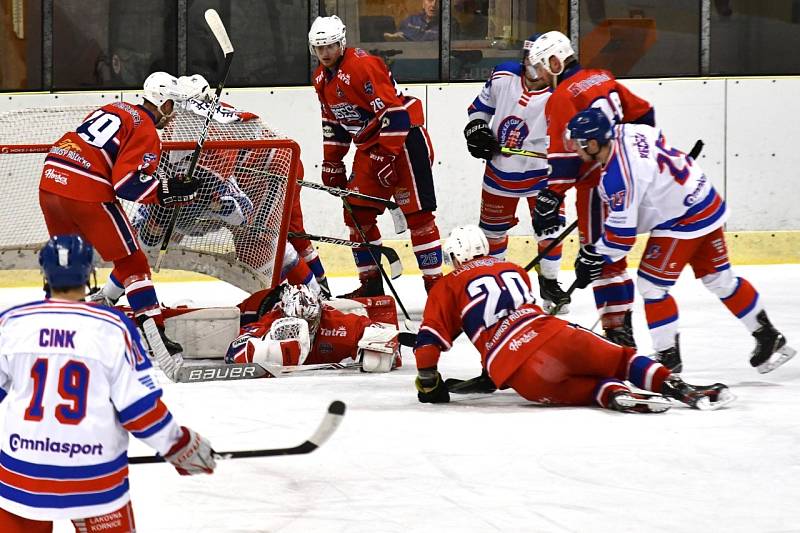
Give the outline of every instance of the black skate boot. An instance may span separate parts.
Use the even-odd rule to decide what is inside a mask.
[[[795,355],[796,351],[792,348],[786,345],[786,339],[771,323],[768,318],[765,311],[762,310],[756,317],[761,327],[752,334],[756,341],[756,346],[752,353],[750,360],[750,364],[757,369],[759,373],[767,373],[781,366]]]
[[[333,297],[326,277],[320,280],[317,280],[320,287],[320,297],[325,300],[329,300]]]
[[[657,352],[651,356],[651,359],[663,365],[673,373],[679,373],[683,371],[682,362],[680,354],[679,339],[679,335],[675,335],[675,342],[674,346]]]
[[[726,385],[719,383],[709,386],[697,386],[688,384],[681,379],[680,376],[673,374],[664,383],[662,389],[662,394],[667,397],[675,399],[693,408],[701,410],[714,410],[730,403],[735,400],[735,396],[731,393]]]
[[[632,328],[632,312],[628,310],[625,314],[622,325],[617,327],[604,329],[604,333],[606,338],[611,341],[622,346],[627,346],[635,349],[636,345]]]
[[[653,393],[642,393],[630,391],[618,391],[610,398],[608,408],[614,410],[623,412],[644,413],[661,413],[670,409],[672,405],[670,401],[662,395]]]
[[[571,298],[569,294],[563,290],[557,280],[553,279],[551,280],[539,275],[538,278],[540,289],[540,293],[543,303],[542,308],[548,313],[554,315],[565,314],[569,312],[569,305],[571,302]]]
[[[380,272],[377,270],[370,270],[359,275],[361,286],[352,292],[341,295],[339,298],[351,299],[353,298],[366,297],[383,296],[384,294],[383,281]]]

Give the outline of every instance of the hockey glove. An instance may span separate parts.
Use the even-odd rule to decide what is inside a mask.
[[[536,199],[533,216],[533,226],[536,236],[540,238],[555,233],[564,226],[565,221],[560,213],[563,200],[563,195],[549,189],[544,189],[539,192]]]
[[[165,455],[164,459],[170,462],[181,475],[192,475],[204,473],[210,474],[214,471],[216,464],[210,442],[192,430],[184,426],[181,426],[182,434],[180,438]]]
[[[498,389],[484,368],[479,376],[467,380],[463,380],[454,378],[449,378],[445,380],[445,384],[449,392],[460,394],[483,393],[493,393]]]
[[[394,187],[399,182],[399,176],[396,172],[394,164],[396,156],[376,146],[369,154],[372,171],[378,181],[383,187],[388,188]]]
[[[327,186],[341,189],[346,187],[347,182],[346,169],[344,163],[340,161],[336,161],[324,160],[321,169],[321,178],[323,183]]]
[[[198,180],[186,181],[173,177],[174,178],[162,179],[159,187],[157,191],[158,200],[159,204],[165,207],[174,207],[191,203],[195,198],[200,184]]]
[[[602,270],[605,262],[601,254],[596,253],[593,245],[588,245],[581,248],[575,262],[576,280],[575,284],[576,288],[581,289],[585,288],[593,281],[597,279],[601,276]]]
[[[450,401],[450,397],[447,387],[438,371],[434,368],[419,369],[415,383],[418,393],[418,400],[422,403],[446,403]]]
[[[500,145],[486,121],[482,119],[476,119],[469,122],[465,128],[464,133],[467,143],[468,150],[473,157],[480,159],[490,160],[495,154],[500,152]]]

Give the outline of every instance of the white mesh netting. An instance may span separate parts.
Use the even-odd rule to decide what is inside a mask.
[[[181,209],[169,249],[161,266],[204,273],[227,281],[249,292],[277,284],[291,206],[298,154],[296,144],[278,135],[256,118],[245,122],[212,123],[194,175],[202,183],[195,202]],[[49,237],[38,202],[38,186],[45,155],[50,146],[66,132],[75,129],[96,107],[74,107],[27,109],[0,113],[0,194],[4,201],[0,216],[0,268],[36,268],[35,252]],[[186,174],[193,149],[203,127],[204,118],[191,112],[179,113],[161,133],[163,152],[158,172],[169,176]],[[155,205],[142,205],[122,201],[143,247],[153,265],[172,210]],[[42,145],[36,153],[12,153],[31,149],[28,145]],[[10,145],[20,145],[19,151]]]

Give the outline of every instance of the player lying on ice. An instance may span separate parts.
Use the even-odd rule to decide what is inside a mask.
[[[539,403],[578,406],[599,405],[604,408],[627,412],[663,412],[671,406],[668,397],[698,409],[716,409],[734,400],[726,385],[692,386],[649,357],[637,355],[634,348],[618,345],[588,330],[545,313],[535,303],[527,273],[518,265],[488,256],[489,248],[485,235],[476,225],[456,227],[445,242],[443,249],[445,258],[450,260],[455,269],[433,287],[426,304],[414,351],[418,370],[416,385],[419,401],[425,403],[441,403],[450,401],[448,387],[437,369],[440,353],[448,350],[462,330],[481,354],[483,368],[491,381],[499,388],[512,388],[525,398]],[[652,393],[644,394],[632,391],[625,381]]]
[[[224,358],[227,363],[259,363],[271,365],[306,365],[324,363],[338,363],[351,359],[360,363],[364,372],[387,372],[401,364],[395,302],[391,296],[384,296],[354,299],[349,311],[340,310],[329,304],[343,301],[337,300],[323,303],[317,294],[304,285],[282,285],[270,293],[263,291],[255,294],[240,304],[243,326],[237,339],[232,342]]]

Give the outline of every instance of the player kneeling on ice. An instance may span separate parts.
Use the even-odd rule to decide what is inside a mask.
[[[275,300],[275,294],[267,296],[266,305],[262,305],[263,296],[258,292],[255,297],[261,310],[256,320],[242,327],[240,336],[232,342],[225,357],[227,363],[259,363],[267,365],[304,365],[327,363],[338,363],[350,358],[361,364],[364,372],[387,372],[400,364],[400,356],[396,314],[393,298],[386,296],[365,298],[361,300],[382,300],[377,303],[388,311],[386,319],[394,324],[381,322],[354,312],[344,312],[321,302],[319,296],[305,285],[283,285],[276,289],[281,291],[280,300],[273,306],[269,303]],[[247,300],[240,307],[246,317]]]
[[[725,385],[718,383],[708,387],[689,385],[663,366],[647,357],[637,355],[635,349],[616,344],[579,326],[546,314],[535,303],[527,273],[518,265],[488,256],[489,248],[485,235],[476,225],[455,227],[443,247],[445,258],[451,261],[454,269],[433,287],[426,304],[414,351],[418,370],[416,385],[419,401],[425,403],[449,402],[450,392],[437,369],[440,353],[448,350],[462,329],[481,354],[483,367],[491,382],[500,388],[512,388],[526,399],[541,403],[580,406],[598,405],[609,409],[638,412],[662,412],[670,407],[669,397],[699,409],[715,409],[735,399]],[[623,380],[629,380],[634,386],[654,393],[635,393]]]
[[[40,261],[51,295],[48,299],[16,306],[0,314],[0,397],[7,405],[0,456],[0,532],[27,532],[52,531],[52,520],[71,519],[77,531],[94,531],[92,524],[102,524],[103,532],[134,532],[135,526],[128,488],[128,432],[152,446],[183,475],[212,473],[216,465],[209,442],[190,429],[178,425],[161,399],[162,395],[136,326],[121,312],[109,307],[82,302],[93,267],[93,246],[77,235],[52,236],[40,253]]]

